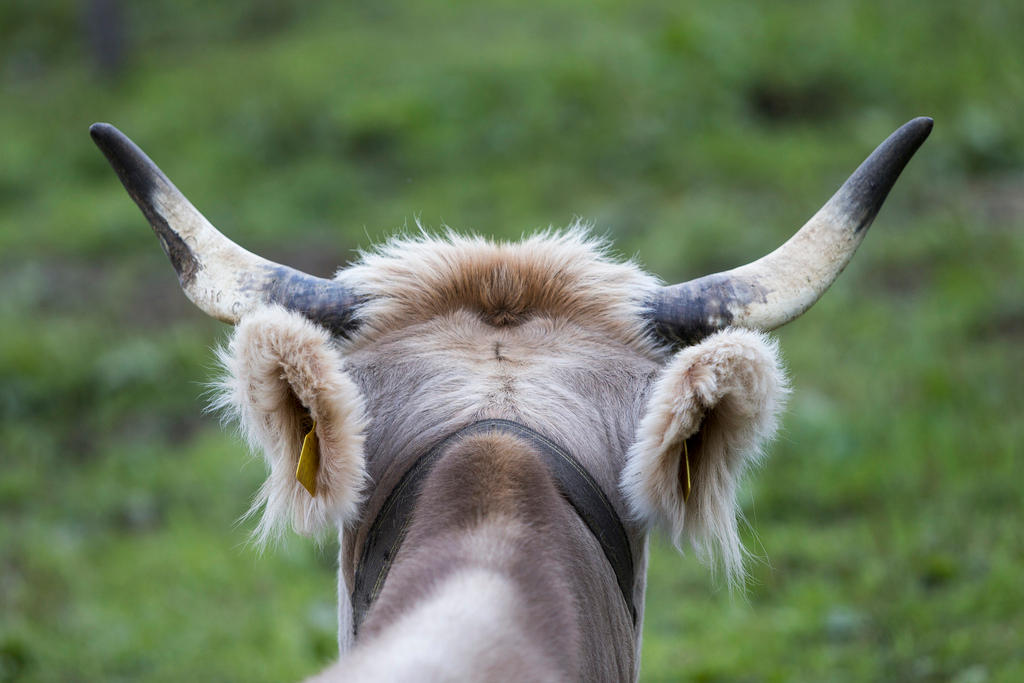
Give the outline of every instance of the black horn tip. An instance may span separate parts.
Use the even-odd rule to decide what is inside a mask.
[[[908,124],[914,126],[919,129],[923,130],[924,134],[927,135],[932,129],[934,122],[933,118],[928,116],[920,116],[911,120]]]
[[[120,132],[111,124],[103,122],[97,122],[92,124],[89,128],[90,135],[97,144],[101,144],[101,140],[109,139],[111,136],[120,134]]]
[[[921,116],[913,119],[908,122],[895,131],[892,138],[900,140],[906,147],[908,151],[908,157],[926,140],[933,128],[934,122],[931,117]]]
[[[870,225],[897,179],[911,158],[927,138],[933,127],[933,118],[921,116],[913,119],[903,125],[882,142],[850,177],[836,196],[842,200],[843,211],[856,220],[855,232],[859,233]]]
[[[189,286],[199,268],[197,257],[179,233],[168,224],[167,220],[154,203],[154,193],[158,188],[177,193],[173,185],[147,155],[133,142],[115,127],[107,123],[95,123],[90,126],[90,135],[109,162],[123,185],[149,222],[176,271],[183,286]]]
[[[117,165],[122,165],[140,156],[145,157],[141,150],[126,136],[114,126],[108,123],[99,122],[91,125],[89,129],[90,135],[94,142],[120,174],[121,170]]]
[[[153,191],[161,184],[171,186],[170,182],[148,156],[131,140],[114,126],[107,123],[94,123],[90,128],[90,136],[109,162],[130,195],[149,217],[149,211],[144,204],[148,204]]]

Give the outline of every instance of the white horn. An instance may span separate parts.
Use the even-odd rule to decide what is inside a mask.
[[[779,248],[758,260],[738,268],[663,288],[650,303],[650,315],[658,334],[674,343],[690,344],[721,328],[735,326],[763,330],[774,329],[798,317],[813,305],[838,276],[852,257],[901,171],[930,133],[933,123],[932,118],[918,117],[905,124],[886,139],[858,168],[833,196],[801,229]]]
[[[355,324],[353,312],[358,302],[349,289],[332,280],[315,277],[270,261],[241,248],[223,235],[195,208],[139,147],[112,125],[97,122],[90,127],[91,137],[107,158],[131,197],[146,216],[177,273],[182,288],[189,299],[208,315],[229,323],[237,323],[242,315],[262,304],[275,303],[302,314],[339,334],[349,332]]]

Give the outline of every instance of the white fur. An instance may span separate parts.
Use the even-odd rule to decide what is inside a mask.
[[[444,581],[425,599],[410,609],[394,624],[385,631],[361,644],[336,664],[310,679],[308,683],[326,683],[336,681],[504,681],[509,680],[554,681],[563,680],[564,675],[529,636],[529,627],[519,606],[522,599],[511,581],[496,572],[480,569],[464,569]]]
[[[270,471],[248,514],[263,508],[263,515],[254,534],[260,545],[279,535],[289,522],[298,533],[316,535],[332,527],[343,528],[354,520],[366,478],[363,450],[363,431],[366,425],[362,398],[354,382],[341,370],[343,361],[326,331],[298,314],[273,305],[253,311],[240,321],[226,349],[217,353],[225,375],[218,385],[213,407],[226,409],[238,419],[241,430],[252,448],[263,452]],[[315,498],[296,480],[295,473],[305,431],[302,424],[311,417],[315,420],[320,452],[320,461]]]
[[[345,572],[339,569],[337,582],[338,586],[338,640],[339,652],[342,656],[352,649],[355,640],[354,619],[354,612],[351,600],[351,588],[348,583]],[[339,543],[344,544],[344,530],[339,530]],[[339,556],[339,565],[343,558]]]
[[[654,386],[622,476],[622,488],[634,513],[643,521],[664,523],[677,547],[684,532],[703,560],[720,555],[731,585],[743,579],[743,552],[737,531],[737,488],[746,467],[760,460],[762,444],[773,436],[789,389],[774,340],[760,333],[741,329],[727,329],[677,353],[661,373]],[[692,489],[689,500],[684,503],[680,481],[683,442],[700,431],[700,447],[689,449]]]

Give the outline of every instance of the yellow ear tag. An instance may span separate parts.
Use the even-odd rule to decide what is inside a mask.
[[[305,435],[296,471],[296,479],[308,491],[310,495],[316,497],[316,480],[319,468],[320,457],[316,432],[316,422],[314,421],[311,430]]]
[[[685,479],[685,483],[683,489],[683,497],[684,503],[688,502],[692,487],[690,467],[687,442],[684,439],[684,462],[686,478]]]

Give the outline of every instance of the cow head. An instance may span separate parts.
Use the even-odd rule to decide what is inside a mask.
[[[332,279],[314,277],[256,256],[223,237],[188,201],[143,152],[113,126],[95,123],[90,133],[157,234],[187,296],[207,314],[238,326],[221,358],[226,371],[218,403],[236,413],[250,442],[265,453],[271,471],[255,505],[265,511],[257,534],[264,540],[289,523],[305,534],[332,527],[352,530],[342,535],[341,577],[351,587],[358,547],[366,540],[366,527],[417,455],[447,434],[482,418],[503,418],[524,424],[572,450],[624,519],[635,553],[643,555],[645,527],[660,521],[677,541],[685,535],[705,554],[720,554],[731,579],[742,574],[742,554],[736,528],[736,487],[742,473],[772,433],[787,390],[775,344],[763,334],[798,317],[818,299],[848,263],[902,169],[932,129],[931,119],[918,117],[901,127],[877,148],[832,197],[787,243],[751,264],[666,287],[632,263],[619,261],[580,228],[534,236],[514,245],[455,235],[395,239],[367,253]],[[317,436],[319,459],[309,480],[296,481],[305,434]]]

